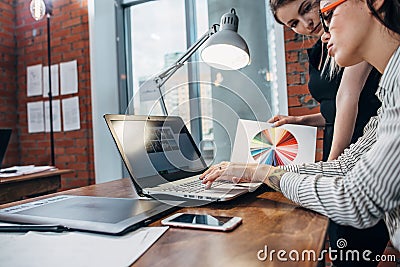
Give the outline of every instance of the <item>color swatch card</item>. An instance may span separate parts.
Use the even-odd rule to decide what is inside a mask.
[[[264,122],[245,120],[238,120],[237,130],[231,158],[232,162],[260,163],[275,166],[315,162],[316,137],[317,128],[308,126],[288,124],[277,127],[272,127],[272,124]]]

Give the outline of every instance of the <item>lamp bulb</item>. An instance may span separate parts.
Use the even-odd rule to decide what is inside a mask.
[[[43,18],[45,14],[46,10],[46,6],[44,1],[42,0],[32,0],[30,4],[30,12],[33,18],[37,21]]]

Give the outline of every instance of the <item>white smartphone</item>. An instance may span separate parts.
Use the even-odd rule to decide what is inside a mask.
[[[237,217],[218,216],[198,214],[181,213],[177,213],[161,221],[162,224],[171,226],[192,228],[212,230],[223,231],[228,231],[232,230],[236,227],[241,224],[243,218]]]

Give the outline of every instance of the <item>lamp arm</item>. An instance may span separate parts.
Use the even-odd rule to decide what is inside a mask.
[[[188,49],[185,54],[180,57],[176,62],[176,64],[184,65],[182,64],[187,61],[201,46],[202,45],[207,41],[209,37],[217,32],[217,26],[220,26],[217,24],[215,24],[211,26],[208,31],[204,34],[190,47]]]
[[[157,75],[156,75],[154,79],[158,87],[162,87],[175,72],[184,65],[184,64],[208,39],[211,35],[217,32],[217,28],[218,24],[215,24],[210,27],[208,31],[204,34],[190,47],[188,49],[173,65],[168,68]]]
[[[177,70],[181,68],[188,59],[199,49],[201,45],[205,43],[208,38],[213,34],[217,32],[217,28],[218,24],[215,24],[210,27],[208,31],[196,41],[193,45],[189,47],[187,51],[172,65],[158,74],[154,76],[154,81],[156,85],[160,95],[160,103],[164,114],[168,116],[168,113],[165,102],[163,94],[161,88]]]

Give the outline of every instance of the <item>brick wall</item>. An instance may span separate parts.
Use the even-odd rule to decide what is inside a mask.
[[[6,0],[0,2],[0,128],[12,128],[13,130],[11,140],[7,150],[5,158],[3,162],[3,166],[8,166],[19,163],[18,142],[18,134],[17,123],[18,119],[17,108],[17,99],[16,58],[16,42],[14,33],[15,31],[15,15],[14,0]]]
[[[51,19],[51,32],[52,64],[56,64],[77,59],[78,67],[78,84],[79,90],[77,94],[65,95],[53,97],[60,100],[74,96],[79,96],[81,130],[62,132],[55,132],[55,161],[58,168],[75,170],[73,174],[63,176],[62,188],[66,189],[94,183],[93,149],[91,109],[89,38],[87,0],[71,0],[67,1],[53,1],[53,15]],[[26,70],[28,66],[39,64],[47,66],[47,27],[46,18],[36,22],[31,16],[29,10],[30,1],[24,0],[15,0],[15,7],[16,21],[15,25],[17,85],[17,104],[18,122],[17,126],[19,135],[20,164],[51,165],[50,150],[50,133],[28,133],[27,116],[27,103],[49,99],[41,96],[27,97],[26,85],[27,81]]]
[[[284,34],[285,38],[285,51],[286,59],[288,100],[289,114],[294,116],[312,114],[319,112],[319,104],[310,95],[307,84],[308,82],[308,58],[306,49],[310,47],[315,43],[316,39],[303,36],[295,33],[286,26]],[[321,129],[319,129],[317,135],[317,143],[316,160],[322,160],[322,141],[323,133]]]

